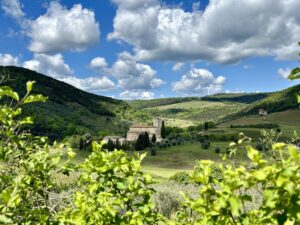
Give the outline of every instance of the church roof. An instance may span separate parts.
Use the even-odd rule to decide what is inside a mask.
[[[135,124],[130,127],[131,128],[156,128],[156,127],[152,125],[142,124]]]

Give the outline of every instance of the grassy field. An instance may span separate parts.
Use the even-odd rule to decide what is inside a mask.
[[[147,156],[145,158],[142,163],[142,170],[155,176],[167,178],[179,171],[185,170],[189,170],[193,169],[196,160],[208,160],[221,161],[222,155],[225,154],[226,148],[230,142],[212,142],[210,148],[206,150],[201,149],[201,144],[197,142],[198,143],[186,143],[182,145],[174,146],[163,149],[157,149],[157,156],[152,156],[148,151],[142,151],[139,153],[147,152]],[[82,163],[87,158],[90,153],[86,151],[75,150],[76,154],[75,158],[73,159],[73,163]],[[242,150],[238,152],[236,159],[240,161],[246,160],[247,156],[245,151]],[[219,147],[221,150],[221,155],[214,152],[215,147]],[[66,159],[66,149],[62,149],[63,155],[63,161],[67,160]],[[134,153],[130,151],[127,153],[131,155]]]
[[[210,107],[216,107],[225,106],[226,104],[227,103],[220,102],[202,101],[197,100],[193,100],[193,101],[179,103],[166,105],[162,106],[154,107],[150,108],[153,109],[163,110],[170,109],[198,109]]]
[[[265,118],[257,115],[243,117],[239,119],[234,120],[224,123],[219,126],[221,128],[226,128],[230,129],[230,125],[247,125],[254,124],[273,123],[278,124],[283,133],[283,136],[287,137],[291,137],[296,130],[299,135],[300,133],[300,110],[296,109],[297,110],[288,110],[283,112],[279,112],[270,114],[270,116]],[[234,130],[255,132],[259,131],[259,129],[249,128],[235,128]]]
[[[226,149],[229,143],[227,142],[213,142],[208,150],[203,150],[200,143],[188,143],[181,145],[177,146],[173,146],[165,149],[157,149],[157,156],[152,156],[148,153],[146,157],[142,163],[142,167],[144,171],[156,176],[165,177],[169,177],[179,171],[185,170],[189,170],[193,169],[196,160],[205,160],[222,161],[222,155],[225,154]],[[237,152],[236,160],[243,161],[247,160],[246,150],[241,149],[241,150]],[[215,147],[219,147],[221,150],[221,155],[214,152]]]
[[[167,118],[162,118],[164,121],[166,126],[174,127],[187,128],[187,127],[197,125],[197,122],[195,121],[181,119]]]
[[[208,121],[217,121],[228,115],[230,115],[243,109],[247,105],[242,103],[230,102],[217,102],[209,101],[194,100],[190,101],[165,105],[146,108],[142,111],[154,117],[159,117],[164,118],[168,126],[182,127],[182,128],[194,125]]]

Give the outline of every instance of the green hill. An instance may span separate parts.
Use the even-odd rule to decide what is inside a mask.
[[[271,113],[294,109],[298,107],[296,101],[295,94],[300,91],[300,85],[298,85],[281,91],[268,93],[244,93],[238,94],[230,93],[228,94],[224,93],[201,97],[169,98],[146,100],[127,101],[136,111],[139,111],[145,115],[150,115],[153,117],[162,117],[167,123],[167,125],[172,126],[186,127],[211,120],[217,123],[224,121],[228,121],[242,117],[246,115],[253,115],[257,114],[259,109],[263,108]]]
[[[128,103],[136,109],[141,109],[155,107],[161,106],[165,106],[173,104],[185,102],[189,102],[194,100],[198,100],[201,98],[197,97],[175,97],[171,98],[164,98],[145,100],[131,100],[127,101]]]
[[[237,102],[241,103],[250,104],[263,99],[273,94],[271,93],[227,93],[229,94],[223,93],[219,93],[221,94],[210,95],[212,96],[207,96],[200,98],[203,100],[210,101],[225,102],[223,101]]]
[[[41,94],[48,97],[47,103],[36,103],[24,109],[25,114],[34,116],[35,120],[35,125],[31,128],[34,134],[45,135],[52,139],[61,139],[69,135],[89,133],[96,135],[100,130],[105,133],[124,134],[128,127],[128,123],[119,119],[117,112],[125,111],[130,106],[126,103],[122,101],[85,92],[65,83],[52,78],[27,69],[16,67],[6,67],[0,66],[0,75],[3,75],[4,71],[9,75],[9,79],[5,81],[2,85],[8,85],[18,92],[21,96],[25,94],[27,81],[32,80],[36,81],[35,87],[33,92]]]
[[[249,115],[253,115],[257,114],[259,109],[262,108],[268,111],[268,113],[272,113],[279,112],[292,109],[296,109],[299,107],[296,98],[296,94],[300,92],[300,85],[296,85],[296,86],[291,87],[284,90],[272,93],[267,96],[267,97],[253,103],[249,105],[249,106],[237,113],[229,116],[225,119],[229,120],[242,117],[243,116]]]

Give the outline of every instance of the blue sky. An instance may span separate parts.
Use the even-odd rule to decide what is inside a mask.
[[[298,10],[300,6],[299,0],[264,1],[252,0],[219,0],[201,1],[189,0],[185,1],[173,0],[111,0],[83,1],[63,0],[59,1],[37,0],[0,0],[0,65],[15,65],[32,69],[90,92],[125,99],[141,99],[178,96],[200,96],[224,92],[262,92],[280,90],[298,83],[286,80],[286,76],[292,68],[298,66],[297,52],[300,51],[296,43],[300,40],[300,18]]]

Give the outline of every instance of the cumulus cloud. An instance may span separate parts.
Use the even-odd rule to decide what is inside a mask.
[[[236,89],[234,90],[226,90],[225,93],[230,94],[230,93],[239,94],[245,93],[245,91],[244,90]],[[259,92],[254,92],[257,93]]]
[[[73,70],[65,63],[62,55],[60,54],[53,55],[39,54],[34,54],[34,59],[24,62],[23,65],[24,67],[47,75],[57,79],[60,79],[68,77],[73,76]]]
[[[177,71],[181,70],[184,65],[184,63],[178,62],[180,63],[176,63],[173,67],[172,69],[173,71]]]
[[[96,21],[94,12],[84,8],[79,4],[75,5],[70,9],[68,9],[59,4],[59,3],[55,1],[50,3],[49,7],[45,14],[30,22],[29,31],[28,29],[27,34],[31,39],[29,48],[32,52],[39,53],[57,53],[65,50],[80,51],[84,50],[88,47],[98,42],[99,41],[100,31],[99,25]]]
[[[193,68],[187,73],[183,75],[179,81],[172,83],[172,90],[179,93],[189,95],[208,95],[217,93],[221,92],[226,79],[224,76],[220,76],[216,77],[209,71],[205,69],[201,69]]]
[[[79,78],[75,76],[73,71],[68,64],[66,64],[62,55],[60,54],[53,55],[39,54],[34,54],[34,59],[24,62],[23,65],[24,67],[38,72],[49,76],[72,85],[80,89],[87,91],[91,91],[98,92],[111,90],[115,88],[115,83],[105,76],[101,77],[95,77]]]
[[[115,87],[115,85],[113,81],[112,81],[108,78],[104,76],[105,77],[90,77],[81,79],[74,76],[70,77],[67,77],[60,80],[63,81],[72,85],[80,89],[87,91],[94,91],[96,92],[113,90]]]
[[[133,100],[134,99],[153,99],[155,95],[153,92],[147,91],[125,91],[121,93],[120,96],[123,99]]]
[[[1,3],[1,7],[5,14],[15,19],[19,19],[25,16],[25,14],[22,10],[22,6],[19,0],[2,0]]]
[[[284,68],[286,69],[281,68],[280,69],[279,68],[277,72],[278,74],[281,78],[288,79],[289,74],[290,76],[291,70],[290,68]]]
[[[106,58],[100,57],[95,57],[97,58],[92,59],[89,66],[91,67],[89,68],[95,69],[99,69],[107,67],[108,64],[107,63],[105,59]]]
[[[19,60],[18,57],[13,57],[12,55],[8,54],[4,54],[0,53],[0,65],[5,66],[15,66],[19,65],[19,61],[18,63]]]
[[[107,36],[109,40],[113,39],[120,40],[133,45],[139,60],[161,60],[174,61],[205,60],[217,63],[228,64],[237,62],[244,58],[252,56],[272,56],[278,59],[295,59],[297,56],[297,41],[299,41],[300,31],[300,16],[299,12],[300,4],[300,0],[284,0],[280,1],[268,0],[261,1],[255,0],[228,0],[224,1],[220,0],[210,0],[208,5],[204,11],[195,10],[191,12],[184,11],[182,8],[169,7],[157,0],[113,0],[117,7],[117,12],[113,23],[114,31]]]
[[[118,86],[126,90],[145,90],[154,89],[159,87],[165,82],[157,77],[157,72],[148,65],[140,63],[138,63],[128,52],[124,52],[119,55],[117,61],[113,65],[108,71],[108,72],[118,80]]]

